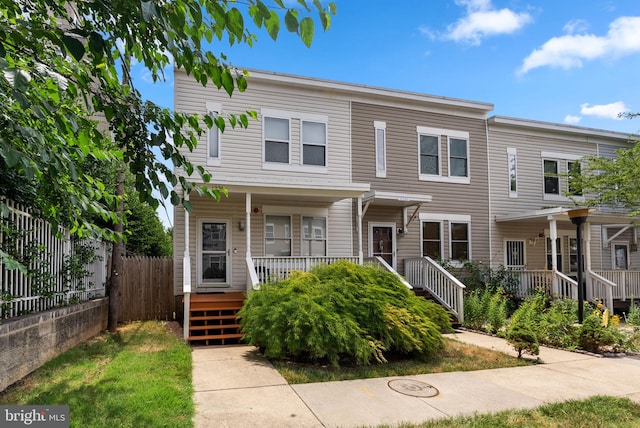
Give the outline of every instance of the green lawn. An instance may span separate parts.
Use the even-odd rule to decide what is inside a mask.
[[[145,322],[123,325],[117,335],[104,334],[59,356],[29,376],[0,394],[0,404],[70,405],[71,427],[192,427],[194,411],[191,377],[192,369],[190,348],[167,330],[162,322]]]

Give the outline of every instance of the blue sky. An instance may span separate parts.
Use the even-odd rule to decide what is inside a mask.
[[[400,2],[373,0],[334,0],[338,10],[327,33],[317,29],[311,48],[306,48],[298,38],[283,31],[275,43],[265,32],[257,31],[258,41],[252,48],[221,43],[210,48],[215,55],[223,51],[234,66],[243,67],[492,103],[495,109],[492,114],[633,133],[640,131],[640,119],[618,119],[617,114],[624,111],[640,112],[640,1],[636,0],[436,0],[407,0]],[[167,82],[153,85],[145,80],[144,71],[140,67],[136,81],[146,97],[164,106],[173,107],[172,76],[169,71]]]

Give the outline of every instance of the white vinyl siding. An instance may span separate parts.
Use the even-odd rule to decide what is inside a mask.
[[[386,178],[386,122],[374,121],[375,141],[375,151],[376,177],[382,178]]]

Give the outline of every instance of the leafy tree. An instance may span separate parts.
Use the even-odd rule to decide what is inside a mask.
[[[207,44],[252,44],[258,39],[252,31],[263,29],[275,40],[283,22],[287,30],[297,34],[308,47],[314,35],[314,19],[309,16],[312,10],[304,0],[298,0],[297,8],[288,8],[279,0],[270,8],[261,0],[249,0],[242,5],[230,0],[177,0],[168,2],[116,0],[80,0],[73,2],[62,0],[0,0],[0,171],[14,183],[33,183],[34,193],[28,195],[46,218],[55,223],[65,223],[77,234],[99,233],[113,237],[112,230],[104,225],[118,223],[114,197],[102,181],[88,174],[81,166],[86,159],[125,164],[136,178],[135,186],[142,200],[157,208],[158,201],[154,193],[190,208],[188,201],[171,187],[180,185],[186,194],[193,191],[219,199],[223,191],[206,186],[212,176],[203,167],[191,165],[183,152],[195,148],[198,136],[205,130],[198,116],[173,112],[143,99],[128,75],[133,60],[146,67],[154,81],[164,80],[164,67],[171,65],[183,69],[202,85],[213,84],[230,94],[247,89],[245,74],[228,65],[225,54],[216,55],[207,49]],[[202,117],[206,127],[247,126],[251,113],[217,118]],[[336,5],[323,6],[319,0],[313,0],[323,30],[329,28]],[[187,174],[179,177],[166,163],[156,157],[156,152]],[[190,178],[196,171],[206,185],[198,185]],[[0,186],[1,196],[9,193],[12,186]],[[96,224],[86,213],[102,219],[106,223]]]
[[[640,141],[635,141],[632,147],[617,149],[617,158],[606,158],[593,155],[585,158],[585,165],[580,173],[570,174],[568,178],[570,187],[578,191],[578,193],[587,195],[587,204],[592,206],[605,205],[624,208],[629,211],[630,215],[640,215]],[[629,118],[640,117],[640,113],[626,113],[625,117]]]
[[[149,205],[140,201],[136,194],[128,194],[125,198],[125,202],[124,207],[126,215],[126,224],[124,228],[126,238],[126,242],[125,246],[127,255],[162,256],[171,256],[173,252],[172,243],[172,237],[164,229],[155,209]]]

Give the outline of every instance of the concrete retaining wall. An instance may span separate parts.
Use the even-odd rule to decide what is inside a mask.
[[[0,392],[24,377],[58,355],[96,335],[106,329],[108,317],[108,297],[79,304],[20,317],[0,324]]]

